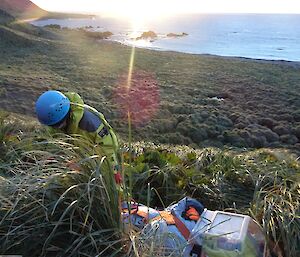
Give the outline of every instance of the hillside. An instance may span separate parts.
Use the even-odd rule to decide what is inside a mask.
[[[22,35],[23,34],[18,33],[15,31],[8,28],[2,27],[0,27],[0,38],[1,38],[0,42],[0,46],[6,45],[10,45],[12,47],[28,47],[34,44],[35,41],[29,38]]]
[[[298,63],[250,60],[242,58],[223,58],[215,56],[196,55],[135,49],[112,42],[92,39],[82,30],[38,28],[25,23],[15,23],[11,15],[2,10],[0,17],[4,21],[0,27],[0,176],[0,253],[27,256],[137,256],[129,245],[134,244],[141,252],[140,256],[156,256],[151,250],[161,250],[150,245],[147,252],[147,240],[140,244],[138,233],[130,238],[122,232],[118,202],[118,194],[109,158],[102,158],[104,151],[82,137],[60,134],[50,135],[46,129],[38,124],[34,111],[34,105],[38,96],[46,90],[76,91],[82,96],[85,102],[103,113],[121,138],[122,171],[124,175],[123,192],[139,202],[161,208],[177,201],[186,196],[191,196],[202,202],[207,209],[229,209],[249,215],[260,223],[268,241],[273,241],[284,251],[284,256],[299,257],[300,227],[299,211],[300,205],[300,165],[299,161],[300,145],[300,68]],[[146,141],[128,145],[128,112],[131,119],[133,141]],[[128,85],[129,62],[134,55],[131,80]]]
[[[0,13],[5,12],[14,17],[21,19],[45,18],[54,19],[75,18],[90,18],[94,16],[92,15],[83,14],[71,13],[63,13],[49,12],[42,9],[33,3],[29,0],[1,0],[0,3]],[[0,18],[0,22],[1,24],[1,20]]]
[[[17,47],[21,49],[29,47],[43,42],[46,43],[48,39],[54,39],[55,35],[51,32],[38,27],[33,26],[28,23],[20,22],[12,15],[5,11],[0,9],[0,47],[1,45],[0,51],[5,51],[9,48],[13,48]],[[0,5],[4,5],[1,2]]]
[[[29,0],[1,0],[0,3],[0,9],[3,10],[8,13],[15,17],[22,18],[35,18],[44,16],[48,13],[46,11],[40,8]]]
[[[127,124],[126,111],[129,107],[132,113],[134,140],[147,140],[159,143],[186,144],[194,147],[213,146],[222,147],[226,145],[238,147],[255,148],[267,147],[292,149],[298,153],[300,149],[300,103],[299,99],[300,89],[299,65],[293,63],[251,60],[240,58],[224,58],[213,56],[195,55],[167,52],[158,52],[141,49],[135,49],[135,64],[129,96],[125,89],[131,53],[131,48],[107,41],[99,41],[88,39],[83,31],[57,30],[40,30],[52,34],[56,40],[45,41],[43,36],[38,38],[44,44],[27,50],[12,47],[10,52],[0,52],[2,62],[0,71],[1,101],[5,104],[1,107],[7,110],[34,116],[34,101],[42,91],[53,88],[65,91],[71,90],[79,92],[86,102],[104,113],[121,136],[127,136]]]
[[[300,103],[299,99],[300,89],[299,63],[261,61],[242,58],[223,58],[214,56],[192,55],[169,52],[158,52],[141,49],[136,49],[131,85],[129,93],[124,85],[127,80],[131,49],[112,42],[91,40],[85,32],[59,29],[44,29],[25,24],[10,22],[13,18],[7,12],[1,11],[0,18],[7,23],[0,27],[0,57],[2,61],[0,72],[1,100],[4,104],[2,108],[6,110],[34,116],[33,108],[36,97],[44,90],[52,88],[78,91],[86,102],[104,113],[121,136],[127,136],[127,109],[131,112],[134,140],[146,140],[162,143],[183,144],[198,147],[214,146],[219,147],[230,146],[252,148],[270,147],[275,148],[288,148],[299,154],[300,148]]]
[[[14,17],[8,13],[3,10],[0,9],[0,24],[4,24],[12,22],[14,19]]]

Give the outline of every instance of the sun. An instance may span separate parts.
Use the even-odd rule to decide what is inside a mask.
[[[140,31],[150,29],[146,26],[152,22],[150,21],[163,21],[167,17],[177,12],[175,8],[170,8],[171,2],[167,0],[166,1],[154,0],[150,1],[140,0],[126,0],[128,1],[113,0],[109,1],[111,2],[99,3],[98,10],[102,10],[99,12],[99,16],[104,17],[111,17],[121,19],[128,21],[131,25],[131,29],[132,29],[130,37],[134,38],[140,35]]]

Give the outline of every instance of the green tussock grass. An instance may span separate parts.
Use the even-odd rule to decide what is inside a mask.
[[[123,241],[121,235],[120,214],[118,208],[118,196],[110,164],[105,158],[104,149],[96,149],[81,137],[67,137],[63,135],[47,136],[47,134],[37,134],[24,137],[20,134],[15,138],[7,138],[7,133],[12,127],[3,126],[8,129],[1,129],[2,145],[0,168],[1,179],[0,230],[1,235],[0,244],[0,252],[7,254],[20,254],[27,256],[112,256],[122,250]],[[80,165],[80,170],[74,169],[74,165]]]
[[[0,166],[1,181],[0,228],[0,252],[7,254],[21,254],[28,256],[158,256],[158,251],[172,257],[171,249],[159,250],[159,245],[163,240],[152,238],[145,239],[144,235],[134,233],[124,234],[120,220],[118,205],[118,191],[115,185],[110,163],[105,157],[105,149],[95,147],[79,136],[51,135],[37,127],[35,132],[30,131],[22,133],[15,129],[19,121],[10,122],[9,118],[2,118],[0,128],[1,147]],[[203,203],[210,210],[227,210],[250,215],[261,225],[271,245],[278,244],[286,256],[296,257],[299,253],[300,231],[299,220],[300,196],[300,163],[294,156],[284,151],[275,151],[267,149],[244,151],[236,149],[221,150],[217,148],[195,149],[183,146],[158,145],[140,142],[132,144],[129,148],[125,144],[123,148],[124,169],[126,186],[131,183],[132,198],[140,202],[155,207],[167,206],[185,196],[191,196]]]

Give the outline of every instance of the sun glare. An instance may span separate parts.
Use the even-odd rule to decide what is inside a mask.
[[[300,13],[300,4],[298,0],[214,0],[207,1],[201,0],[121,0],[50,0],[31,0],[44,9],[51,11],[57,11],[83,13],[89,13],[93,14],[97,13],[101,13],[101,15],[108,15],[116,17],[124,17],[138,20],[145,19],[153,19],[162,18],[166,16],[181,13]]]
[[[117,0],[112,0],[109,2],[98,4],[99,15],[103,16],[112,17],[124,18],[130,21],[132,25],[133,32],[142,30],[146,23],[152,20],[162,20],[166,17],[176,13],[176,8],[171,8],[172,4],[169,0],[165,1],[155,0],[150,1],[136,0],[121,1]],[[132,37],[136,37],[138,35],[132,35]]]
[[[127,17],[157,18],[178,13],[300,13],[300,4],[298,0],[215,0],[206,1],[202,0],[121,0],[50,0],[31,0],[44,9],[51,11],[58,11],[84,13],[92,13],[99,12],[102,14]]]

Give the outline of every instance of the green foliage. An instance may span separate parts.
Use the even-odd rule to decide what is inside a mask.
[[[99,40],[106,39],[107,39],[113,35],[113,33],[109,31],[102,32],[98,32],[88,31],[83,29],[84,35],[90,38]]]
[[[296,112],[295,110],[292,114],[292,116],[293,116],[295,121],[300,122],[300,112],[298,109]]]
[[[133,169],[143,164],[143,168],[134,175],[134,197],[145,203],[148,183],[155,193],[151,194],[151,206],[162,207],[176,201],[185,195],[191,196],[202,202],[206,208],[213,210],[220,210],[229,209],[250,215],[260,223],[270,242],[270,247],[274,247],[274,242],[283,250],[286,255],[296,257],[299,253],[298,246],[300,242],[299,212],[300,208],[300,165],[294,156],[284,152],[264,150],[251,152],[247,151],[243,152],[230,150],[222,151],[215,149],[206,149],[195,151],[187,151],[179,154],[178,149],[168,146],[155,148],[144,148],[140,156],[137,157],[132,165]],[[181,160],[171,164],[168,160],[168,155],[173,156],[174,152]],[[157,191],[161,197],[156,197]]]
[[[105,149],[95,147],[79,136],[72,137],[58,134],[53,137],[43,131],[20,133],[13,131],[12,135],[18,135],[18,139],[9,141],[0,161],[1,178],[0,183],[1,202],[0,207],[0,252],[7,254],[21,254],[31,256],[61,255],[66,256],[95,255],[108,256],[126,254],[130,241],[142,250],[146,245],[141,245],[143,238],[136,237],[130,239],[122,231],[118,202],[118,193],[110,163],[105,158]],[[124,194],[129,190],[136,201],[155,207],[165,207],[187,195],[198,199],[207,208],[213,210],[231,209],[245,214],[249,214],[261,224],[269,240],[278,244],[287,256],[295,257],[299,254],[298,250],[300,229],[299,222],[300,194],[299,184],[300,165],[298,160],[287,151],[243,151],[231,149],[223,150],[212,148],[197,150],[184,146],[157,145],[138,143],[123,153],[124,159],[126,186],[131,178],[132,189],[125,188]],[[1,122],[1,135],[6,135],[7,123]],[[134,253],[127,254],[134,257]]]
[[[9,117],[8,113],[0,111],[0,160],[3,159],[7,152],[8,151],[9,143],[17,140],[16,129],[16,124],[9,121],[8,117]]]
[[[0,244],[0,252],[6,254],[21,254],[25,256],[94,256],[98,254],[102,256],[111,256],[121,251],[123,243],[121,231],[120,215],[118,205],[118,191],[115,184],[111,165],[104,155],[103,150],[95,148],[83,138],[75,138],[57,135],[53,138],[42,135],[35,135],[35,137],[25,137],[10,150],[7,154],[9,162],[0,162],[0,170],[7,174],[6,179],[1,178],[0,229],[1,233]]]
[[[245,146],[245,143],[243,139],[238,135],[237,131],[225,131],[223,134],[225,144],[226,143],[230,143],[230,144],[238,147],[242,147]]]
[[[283,178],[281,173],[275,173],[262,176],[257,180],[257,189],[255,193],[251,208],[251,215],[262,224],[264,231],[266,231],[267,238],[271,239],[278,244],[285,254],[285,256],[298,256],[299,252],[300,232],[300,200],[299,196],[300,192],[300,183],[299,176],[295,178],[296,182],[291,180],[292,177]]]
[[[150,184],[153,191],[151,201],[152,206],[165,206],[165,204],[169,204],[177,199],[183,192],[178,188],[179,182],[180,177],[182,177],[183,173],[180,169],[182,164],[182,160],[177,156],[173,153],[169,152],[165,150],[153,150],[149,149],[135,159],[130,168],[136,171],[133,177],[133,187],[134,197],[137,201],[146,202],[148,195],[147,193],[148,189],[148,184]],[[161,202],[160,196],[164,196],[164,202]],[[128,170],[126,173],[129,174]]]

